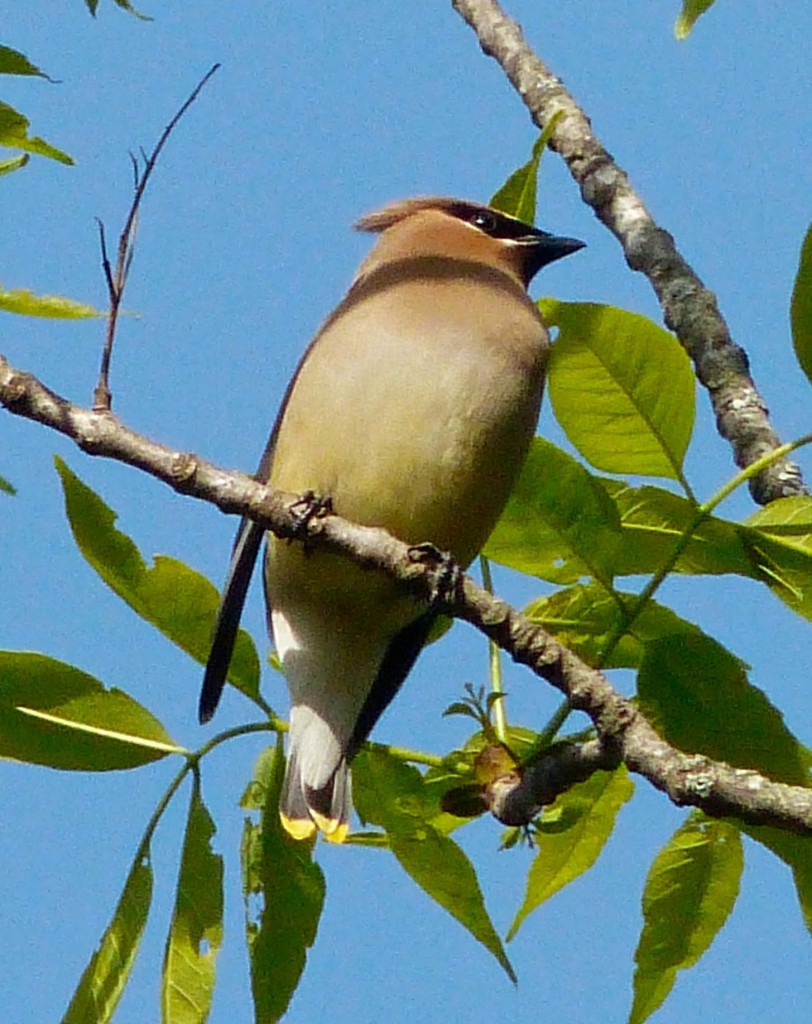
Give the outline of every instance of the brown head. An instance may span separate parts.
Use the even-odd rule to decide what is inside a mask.
[[[361,218],[354,226],[359,230],[381,233],[381,237],[362,270],[368,270],[372,264],[419,256],[439,256],[482,263],[507,272],[527,287],[534,276],[542,267],[582,248],[585,244],[577,239],[555,236],[486,206],[463,200],[445,197],[420,197],[393,202]]]

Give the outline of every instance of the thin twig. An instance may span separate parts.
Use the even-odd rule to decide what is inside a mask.
[[[503,744],[508,743],[508,729],[506,707],[506,696],[503,686],[503,679],[500,650],[497,645],[489,640],[489,662],[491,689],[492,693],[498,697],[492,703],[494,728],[498,740]],[[494,592],[489,560],[481,554],[479,559],[484,589],[490,593]]]
[[[109,314],[98,382],[94,391],[93,407],[97,410],[110,410],[112,397],[109,385],[109,371],[119,311],[133,259],[139,208],[147,186],[160,154],[171,133],[209,80],[220,67],[219,63],[213,65],[200,81],[187,99],[165,128],[149,157],[141,148],[144,169],[141,173],[137,158],[130,152],[134,178],[134,190],[132,202],[119,239],[115,271],[111,269],[107,251],[104,224],[98,219],[103,269],[108,290]]]

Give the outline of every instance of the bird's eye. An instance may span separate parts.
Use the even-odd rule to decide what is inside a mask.
[[[492,234],[497,230],[498,222],[496,215],[490,211],[486,210],[480,210],[471,215],[469,219],[470,223],[482,231],[487,234]]]

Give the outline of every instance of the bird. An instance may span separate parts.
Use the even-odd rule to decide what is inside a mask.
[[[379,236],[342,299],[307,348],[288,387],[255,478],[277,490],[327,500],[335,513],[362,525],[381,527],[412,546],[428,542],[466,568],[484,546],[520,473],[538,421],[549,341],[547,328],[526,289],[539,269],[583,247],[583,241],[551,234],[490,207],[461,199],[431,196],[394,201],[361,218],[354,227]],[[351,808],[350,763],[410,672],[429,635],[438,613],[401,589],[384,573],[360,568],[347,558],[268,535],[263,569],[268,626],[290,693],[289,751],[279,808],[282,825],[294,839],[309,839],[319,832],[329,841],[342,843],[348,834]],[[199,703],[199,722],[212,718],[224,686],[241,612],[265,531],[245,518],[237,535],[219,609]]]

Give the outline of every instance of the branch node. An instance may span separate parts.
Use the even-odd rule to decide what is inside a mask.
[[[198,459],[194,454],[186,452],[178,452],[173,456],[170,470],[176,490],[182,493],[189,491],[196,480],[198,468]]]
[[[422,566],[426,569],[425,576],[429,591],[428,599],[431,605],[446,608],[455,602],[461,590],[463,579],[463,572],[450,554],[439,549],[429,541],[409,547],[406,558],[413,564]]]

